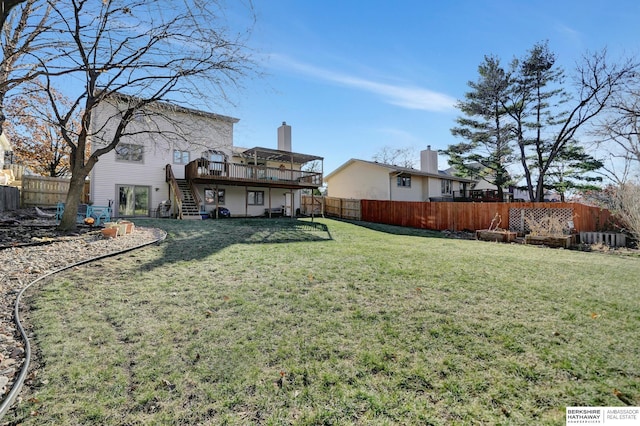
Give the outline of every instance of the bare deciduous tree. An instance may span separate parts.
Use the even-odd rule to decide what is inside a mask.
[[[640,173],[640,74],[636,74],[633,82],[622,92],[613,101],[604,119],[597,125],[594,133],[598,140],[598,146],[608,152],[612,159],[606,168],[608,177],[621,184],[626,182],[634,169]]]
[[[0,135],[2,132],[5,119],[4,110],[5,99],[8,92],[21,84],[32,80],[38,76],[37,66],[31,57],[38,49],[42,49],[44,45],[37,43],[38,38],[46,29],[46,25],[49,18],[49,7],[41,1],[33,0],[23,0],[19,1],[2,1],[2,24],[0,28],[0,40],[2,44],[2,61],[0,65]]]
[[[247,48],[248,31],[232,34],[224,23],[225,9],[222,1],[186,0],[171,2],[159,0],[71,0],[64,2],[49,1],[56,24],[43,36],[63,42],[60,47],[48,51],[41,61],[44,76],[42,82],[48,95],[57,126],[70,150],[71,179],[64,213],[59,226],[62,231],[76,228],[76,215],[85,180],[100,157],[116,148],[122,138],[134,132],[130,126],[137,114],[151,106],[164,102],[201,108],[226,99],[226,90],[238,85],[238,79],[254,69]],[[52,94],[51,88],[59,85],[58,81],[74,82],[77,86],[69,108],[65,108]],[[107,120],[109,131],[96,125],[95,111],[106,102],[112,102],[119,98],[119,111]],[[80,111],[81,126],[77,133],[71,126],[72,117]],[[95,144],[91,155],[86,155],[89,140]],[[153,110],[161,113],[162,108]]]
[[[413,147],[396,148],[389,146],[385,146],[373,155],[372,159],[380,163],[389,164],[402,167],[411,168],[415,167],[417,155],[416,151]]]
[[[542,201],[548,173],[563,153],[577,138],[578,132],[582,130],[612,104],[618,93],[625,88],[638,70],[638,64],[631,60],[625,60],[621,62],[609,62],[606,50],[584,55],[581,62],[577,65],[574,76],[574,96],[564,90],[564,72],[554,68],[555,58],[545,43],[536,45],[519,65],[520,76],[514,87],[513,98],[510,103],[506,105],[516,123],[518,142],[520,148],[522,164],[532,200]]]
[[[617,187],[612,191],[611,204],[610,208],[622,222],[627,229],[628,232],[632,234],[635,239],[640,243],[640,184],[631,182],[628,182]]]
[[[0,28],[4,27],[5,22],[14,8],[20,4],[25,2],[27,0],[2,0],[0,3]]]

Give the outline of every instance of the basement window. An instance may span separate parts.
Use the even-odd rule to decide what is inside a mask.
[[[223,205],[225,204],[225,189],[217,189],[217,201],[216,198],[216,191],[210,188],[206,188],[204,192],[205,196],[205,204],[212,204],[210,205],[216,204]]]
[[[250,205],[264,205],[264,191],[248,191],[247,194],[247,204]]]

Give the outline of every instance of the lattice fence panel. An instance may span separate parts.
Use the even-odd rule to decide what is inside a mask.
[[[509,230],[524,233],[531,232],[525,218],[529,218],[535,222],[539,223],[550,217],[557,219],[564,224],[567,224],[567,228],[570,228],[569,223],[573,221],[573,209],[569,208],[509,208]]]

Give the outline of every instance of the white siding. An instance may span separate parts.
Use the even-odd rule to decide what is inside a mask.
[[[285,206],[285,200],[290,191],[289,189],[277,188],[259,187],[251,186],[228,186],[218,185],[216,189],[225,191],[225,202],[218,205],[229,209],[232,216],[241,217],[250,216],[248,217],[263,216],[266,208],[281,208]],[[246,196],[248,191],[262,191],[264,203],[261,205],[248,205]],[[294,210],[300,208],[301,190],[293,190]],[[209,185],[198,185],[197,189],[202,200],[204,200],[204,193],[205,189],[211,189],[215,191],[216,186],[213,184]],[[208,213],[215,209],[215,204],[206,204],[205,208]],[[269,197],[272,201],[269,205]],[[291,207],[287,204],[287,208]]]
[[[233,137],[233,121],[175,111],[162,111],[171,116],[171,120],[158,116],[151,118],[141,117],[130,124],[129,131],[148,131],[137,135],[123,136],[120,143],[144,145],[143,162],[116,161],[115,150],[102,155],[92,170],[91,179],[90,199],[96,205],[107,205],[110,200],[114,201],[114,209],[117,213],[117,185],[147,186],[151,189],[150,209],[155,209],[160,202],[169,198],[169,189],[165,177],[165,166],[170,163],[177,179],[184,178],[184,164],[173,164],[173,149],[190,151],[190,161],[199,158],[206,149],[215,149],[225,151],[230,157]],[[102,107],[96,111],[94,118],[94,129],[105,128],[92,138],[92,151],[103,147],[109,140],[115,130],[118,112],[114,106],[103,103]]]

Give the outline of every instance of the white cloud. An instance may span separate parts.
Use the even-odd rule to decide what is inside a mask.
[[[582,45],[583,34],[579,31],[573,28],[562,23],[556,23],[555,28],[556,31],[569,42],[573,45],[581,47]]]
[[[375,129],[381,134],[382,134],[396,142],[407,145],[412,145],[421,144],[422,140],[407,130],[387,127]]]
[[[433,111],[448,111],[454,108],[456,100],[451,96],[415,86],[405,86],[382,83],[321,68],[296,61],[286,56],[275,54],[269,56],[271,66],[295,72],[329,82],[362,90],[382,96],[386,102],[403,108],[410,109]]]

